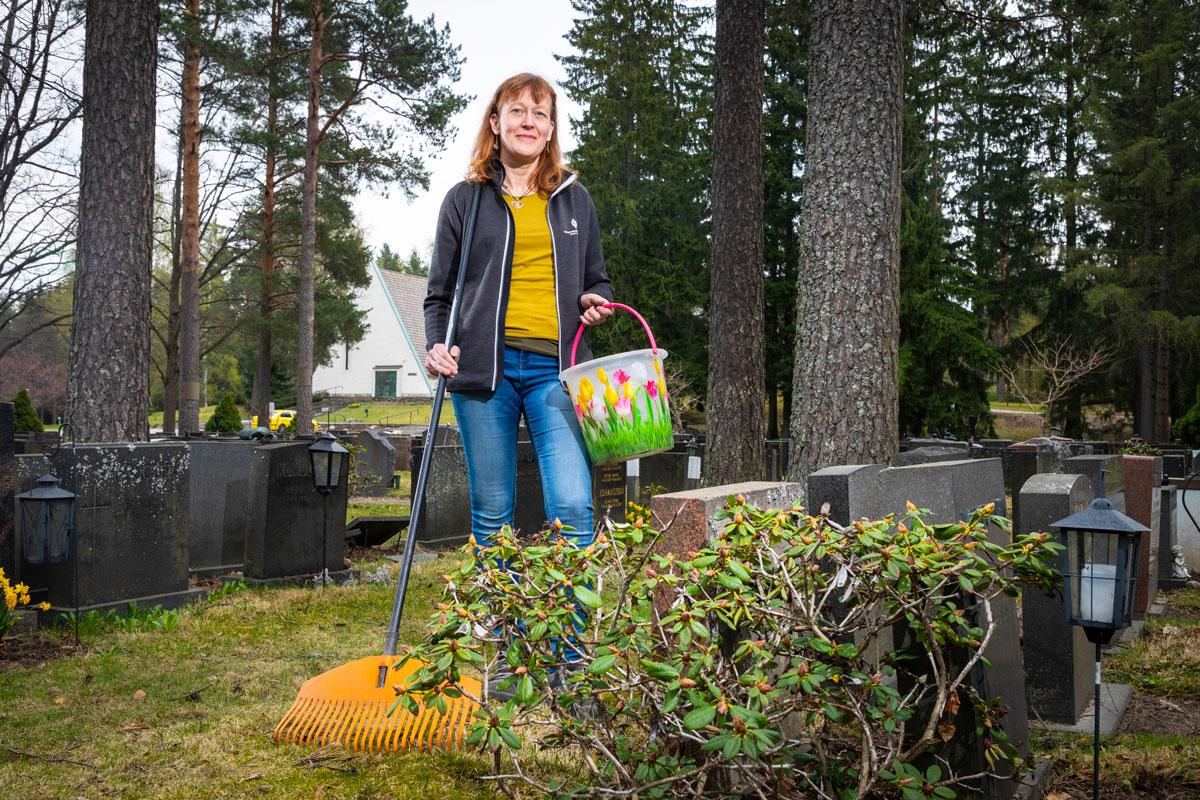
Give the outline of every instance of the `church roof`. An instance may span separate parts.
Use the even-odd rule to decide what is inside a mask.
[[[409,275],[386,269],[379,269],[382,281],[422,363],[427,355],[423,305],[427,289],[427,281],[425,277]]]

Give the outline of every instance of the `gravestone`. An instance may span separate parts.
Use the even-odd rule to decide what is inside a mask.
[[[192,575],[201,578],[223,575],[242,568],[244,560],[246,533],[254,518],[251,499],[251,483],[256,443],[250,441],[213,439],[189,442],[190,460],[190,513],[189,568]]]
[[[994,502],[996,515],[1005,515],[1005,476],[999,459],[967,459],[967,452],[960,450],[960,460],[890,468],[868,465],[831,467],[811,474],[807,483],[807,502],[814,512],[828,502],[831,519],[838,522],[867,518],[875,519],[890,513],[904,514],[906,501],[929,510],[926,522],[943,523],[968,518],[975,509]],[[985,699],[1002,698],[1009,708],[1000,725],[1021,753],[1028,753],[1028,720],[1016,605],[1012,599],[1002,596],[992,601],[992,611],[996,626],[984,654],[992,662],[992,668],[977,667],[970,680]],[[955,719],[956,734],[937,748],[939,754],[952,760],[958,771],[968,773],[986,770],[983,742],[976,737],[974,712],[964,703]],[[1013,777],[986,778],[982,787],[983,797],[1010,798],[1014,787]],[[896,648],[914,651],[921,649],[908,640],[907,630],[896,628]],[[1007,545],[1009,536],[997,526],[989,527],[989,539]]]
[[[1173,575],[1173,566],[1174,554],[1172,549],[1176,544],[1176,519],[1179,513],[1178,505],[1179,491],[1177,487],[1170,485],[1158,487],[1159,499],[1157,522],[1159,529],[1157,552],[1157,582],[1159,586],[1168,589],[1185,588],[1186,582],[1182,579],[1176,579]]]
[[[1126,514],[1150,530],[1150,534],[1138,536],[1137,573],[1134,595],[1133,613],[1140,617],[1145,615],[1149,606],[1157,598],[1157,575],[1158,542],[1160,534],[1158,520],[1163,458],[1155,456],[1123,455],[1122,460]]]
[[[655,552],[684,554],[703,548],[719,533],[724,524],[716,520],[716,514],[731,496],[744,495],[746,502],[761,508],[789,508],[803,497],[803,486],[798,483],[784,483],[760,481],[716,486],[657,495],[651,499],[651,510],[666,527],[660,540],[655,546]]]
[[[1200,481],[1193,481],[1179,489],[1178,496],[1177,511],[1174,528],[1176,537],[1176,544],[1182,548],[1186,566],[1193,572],[1200,572],[1200,529],[1196,526],[1200,521]]]
[[[1066,621],[1061,592],[1048,593],[1043,590],[1030,589],[1022,593],[1024,663],[1026,671],[1026,695],[1030,706],[1045,721],[1074,724],[1085,711],[1093,691],[1094,651],[1080,627],[1071,625]],[[1031,477],[1021,491],[1024,510],[1022,526],[1017,533],[1052,532],[1050,524],[1085,509],[1095,496],[1091,481],[1087,477],[1073,474],[1044,474]],[[1061,572],[1064,558],[1059,553],[1049,566]]]
[[[359,433],[354,439],[354,443],[359,449],[355,461],[355,467],[359,477],[359,491],[365,496],[386,496],[392,485],[392,481],[395,470],[396,453],[394,447],[387,437],[375,430],[367,430]]]
[[[640,485],[643,493],[655,487],[661,487],[661,493],[681,491],[686,488],[688,456],[686,449],[682,451],[675,450],[654,454],[640,459]]]
[[[764,467],[765,471],[764,480],[771,481],[784,481],[789,466],[790,450],[790,439],[769,439],[765,441],[764,458]]]
[[[393,474],[412,470],[412,455],[414,435],[391,433],[386,436],[393,447],[395,458],[393,464]]]
[[[131,601],[144,608],[159,605],[169,609],[194,599],[199,592],[188,588],[188,560],[190,509],[190,454],[185,443],[133,443],[64,445],[55,455],[31,459],[21,470],[21,492],[33,488],[41,471],[51,471],[60,478],[63,487],[77,494],[72,557],[78,556],[78,596],[73,590],[73,566],[71,558],[58,564],[21,564],[23,580],[35,589],[45,589],[54,615],[80,606],[81,611],[115,609],[121,612]]]
[[[17,468],[14,438],[14,407],[12,403],[0,403],[0,566],[13,584],[20,579],[16,565],[15,520],[15,500],[17,477]]]
[[[335,577],[344,572],[344,537],[348,483],[348,459],[343,459],[338,488],[325,498],[314,489],[308,440],[301,440],[263,445],[255,449],[252,462],[251,495],[252,520],[246,534],[244,568],[246,579],[252,582],[286,582],[303,581],[328,569]]]
[[[466,543],[471,533],[470,493],[465,455],[461,444],[437,445],[433,453],[423,510],[416,541],[429,548],[455,548]],[[518,440],[516,462],[514,526],[519,532],[530,534],[543,530],[547,524],[540,472],[532,442]],[[600,521],[607,510],[614,521],[624,522],[625,496],[624,464],[615,464],[592,468],[593,504],[594,521]],[[413,448],[414,472],[419,472],[422,446],[415,444]],[[414,493],[417,482],[415,477],[411,487]]]
[[[920,464],[948,461],[957,461],[967,457],[966,452],[963,448],[942,446],[924,446],[900,452],[897,456],[895,466],[910,466]]]
[[[1104,494],[1118,511],[1125,511],[1123,456],[1119,454],[1093,454],[1073,456],[1064,460],[1061,468],[1056,471],[1066,474],[1082,474],[1089,478],[1094,491],[1098,491],[1100,484],[1101,469],[1104,469]]]
[[[1162,457],[1164,474],[1168,477],[1185,477],[1189,474],[1188,463],[1188,455],[1181,452],[1174,452],[1168,451],[1163,453]]]

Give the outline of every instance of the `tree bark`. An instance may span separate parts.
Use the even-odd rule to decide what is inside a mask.
[[[798,292],[790,480],[803,482],[811,472],[834,464],[893,463],[898,450],[899,263],[903,0],[813,0],[805,182],[801,234],[802,252]]]
[[[177,432],[176,421],[179,398],[179,350],[180,304],[179,297],[182,265],[181,244],[181,216],[183,133],[181,128],[177,137],[177,162],[172,197],[171,226],[171,272],[168,288],[168,304],[166,340],[164,344],[165,355],[163,409],[163,433],[173,435]]]
[[[320,113],[322,53],[323,34],[327,23],[321,0],[313,0],[308,67],[309,95],[307,114],[305,157],[302,191],[302,216],[301,249],[299,262],[298,315],[299,322],[296,385],[296,432],[311,433],[312,415],[312,383],[314,338],[313,334],[315,299],[315,249],[316,245],[315,224],[320,142]]]
[[[1154,389],[1155,373],[1153,364],[1155,350],[1151,332],[1145,332],[1138,344],[1138,394],[1134,412],[1134,427],[1136,435],[1147,441],[1154,441]]]
[[[712,260],[709,317],[709,375],[707,397],[707,435],[704,483],[714,485],[762,479],[764,468],[763,213],[762,127],[764,0],[717,0],[716,8]]]
[[[1153,437],[1152,441],[1160,443],[1170,442],[1172,434],[1170,416],[1170,341],[1165,333],[1159,332],[1156,337],[1156,350],[1154,362],[1155,385]]]
[[[199,159],[200,131],[199,116],[200,94],[199,86],[200,50],[198,45],[200,0],[186,0],[186,24],[185,53],[182,76],[181,124],[183,141],[182,222],[181,254],[182,266],[180,289],[180,334],[179,433],[183,435],[200,430],[199,415],[200,378],[199,233]]]
[[[157,45],[159,19],[157,0],[87,0],[86,16],[79,236],[72,321],[68,416],[78,442],[148,440],[150,346],[149,340]]]
[[[261,223],[261,244],[258,348],[252,393],[250,414],[258,417],[260,425],[265,426],[269,423],[268,411],[271,395],[272,371],[272,333],[269,320],[273,312],[272,296],[275,261],[274,238],[274,216],[275,206],[279,91],[277,77],[278,65],[276,55],[282,48],[281,33],[283,12],[282,0],[272,0],[270,46],[270,62],[268,66],[267,117],[266,142],[264,153],[264,179],[263,212]]]

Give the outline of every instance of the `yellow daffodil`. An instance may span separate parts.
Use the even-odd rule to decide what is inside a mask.
[[[51,609],[51,604],[48,602],[41,602],[38,607],[40,611],[46,612]]]

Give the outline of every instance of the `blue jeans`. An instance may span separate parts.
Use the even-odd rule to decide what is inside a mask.
[[[468,474],[473,534],[477,542],[486,545],[501,527],[514,521],[518,421],[523,414],[538,459],[547,521],[557,519],[576,530],[562,532],[579,547],[587,547],[594,539],[590,464],[570,397],[559,382],[557,358],[505,347],[503,378],[495,391],[456,392],[451,395],[464,446]]]

